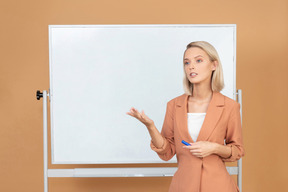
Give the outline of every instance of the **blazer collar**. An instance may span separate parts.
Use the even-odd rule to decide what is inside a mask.
[[[223,95],[219,92],[213,91],[212,93],[212,97],[208,105],[205,118],[196,141],[193,141],[193,140],[188,130],[188,122],[187,115],[188,101],[189,95],[185,94],[181,95],[176,102],[176,123],[182,138],[181,140],[184,140],[191,143],[199,141],[203,141],[208,140],[216,125],[222,114],[224,106],[224,95]]]

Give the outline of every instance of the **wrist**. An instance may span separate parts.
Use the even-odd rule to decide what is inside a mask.
[[[214,143],[214,146],[212,152],[214,154],[218,154],[219,148],[219,144],[218,143]]]
[[[148,130],[153,130],[155,127],[154,123],[150,123],[152,124],[146,125],[146,126]]]

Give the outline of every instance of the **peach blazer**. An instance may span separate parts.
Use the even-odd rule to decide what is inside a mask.
[[[194,156],[188,149],[184,149],[181,141],[184,140],[190,143],[194,142],[191,137],[188,130],[187,113],[188,95],[186,94],[181,95],[169,101],[167,104],[166,112],[161,132],[164,139],[164,145],[160,148],[156,148],[153,144],[152,139],[150,145],[152,150],[154,150],[162,160],[167,161],[171,159],[176,153],[178,168],[173,177],[170,185],[169,192],[239,192],[239,188],[227,171],[224,161],[230,162],[238,160],[244,155],[244,150],[242,136],[240,109],[240,104],[234,100],[218,92],[213,91],[212,98],[209,103],[205,118],[198,136],[197,141],[209,141],[224,145],[224,138],[227,146],[231,147],[232,155],[227,158],[222,158],[221,156],[214,154],[201,158]]]

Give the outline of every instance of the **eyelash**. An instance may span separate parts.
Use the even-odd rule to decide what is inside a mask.
[[[200,59],[196,60],[197,61],[201,60],[199,61],[203,62],[201,61],[203,60]],[[187,62],[184,62],[185,65]]]

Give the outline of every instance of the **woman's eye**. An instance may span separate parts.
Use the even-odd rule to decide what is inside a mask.
[[[202,62],[202,59],[198,59],[197,61],[196,59],[196,63],[198,63]],[[184,62],[184,65],[189,64],[189,62]]]

